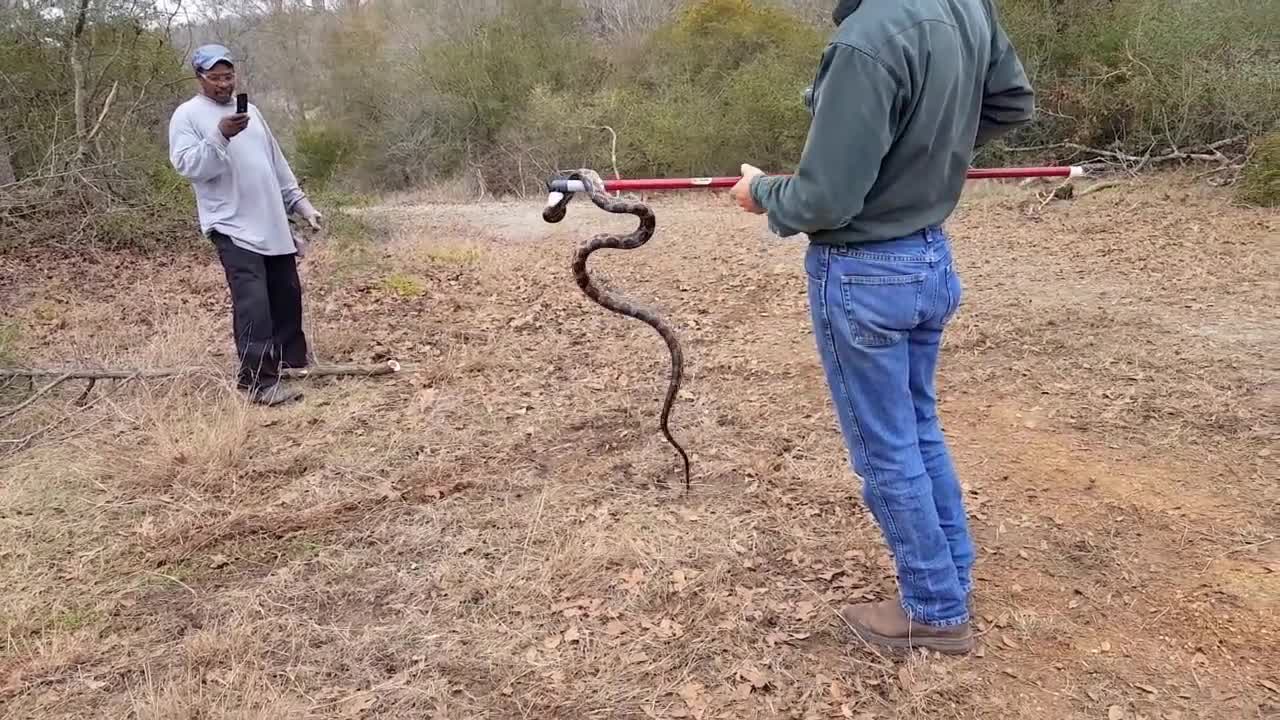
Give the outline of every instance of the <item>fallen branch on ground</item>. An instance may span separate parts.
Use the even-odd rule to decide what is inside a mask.
[[[24,378],[57,377],[59,383],[69,380],[85,379],[94,380],[174,377],[208,372],[208,368],[191,366],[185,367],[142,369],[47,368],[0,368],[0,378]],[[401,366],[396,360],[390,360],[383,364],[365,366],[357,365],[342,365],[322,366],[300,369],[281,369],[280,377],[291,378],[345,376],[376,376],[395,373],[401,371]]]
[[[0,419],[8,418],[16,414],[62,383],[70,378],[70,374],[64,373],[56,379],[35,392],[25,401],[10,409],[0,413]]]
[[[1039,146],[1007,148],[1011,152],[1032,152],[1055,149],[1069,149],[1081,153],[1088,153],[1120,164],[1134,165],[1131,171],[1136,172],[1149,165],[1177,161],[1192,161],[1221,163],[1227,165],[1237,162],[1240,159],[1223,154],[1221,148],[1241,142],[1246,139],[1243,134],[1193,148],[1188,151],[1171,146],[1170,151],[1161,155],[1153,155],[1149,152],[1143,155],[1136,155],[1119,151],[1106,150],[1071,142],[1065,142]]]
[[[0,412],[0,421],[12,417],[61,384],[73,380],[88,380],[87,386],[74,404],[78,407],[84,407],[89,394],[98,380],[131,380],[141,378],[177,377],[207,373],[207,368],[191,366],[187,367],[144,369],[43,368],[0,368],[0,378],[22,378],[31,379],[49,377],[56,378],[14,407]],[[390,360],[383,364],[367,366],[351,365],[318,366],[300,369],[281,369],[280,377],[291,378],[352,376],[367,377],[398,373],[402,368],[396,360]],[[25,439],[30,440],[34,435]]]

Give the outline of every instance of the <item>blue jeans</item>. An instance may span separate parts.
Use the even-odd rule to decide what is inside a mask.
[[[935,375],[943,329],[961,303],[961,283],[953,267],[948,237],[941,228],[932,227],[902,238],[844,248],[811,244],[805,257],[810,310],[819,353],[853,468],[863,481],[863,495],[894,556],[903,608],[914,621],[944,627],[967,622],[974,549],[968,528],[960,485],[945,441],[936,410]]]

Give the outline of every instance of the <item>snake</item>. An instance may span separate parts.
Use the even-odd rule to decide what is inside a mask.
[[[610,213],[636,215],[639,220],[638,228],[628,234],[598,233],[582,243],[573,251],[571,269],[576,285],[590,300],[612,312],[642,321],[652,327],[666,343],[670,354],[669,382],[659,418],[659,426],[664,437],[682,458],[685,491],[690,487],[690,462],[687,452],[673,436],[669,428],[670,414],[683,380],[683,350],[676,332],[658,312],[614,293],[598,284],[587,269],[588,259],[594,252],[605,249],[632,250],[645,245],[655,232],[656,220],[653,210],[643,203],[609,195],[602,180],[594,170],[582,169],[567,174],[569,179],[582,181],[591,200],[598,207]],[[558,201],[542,210],[544,221],[555,223],[563,219],[571,194],[566,194]]]

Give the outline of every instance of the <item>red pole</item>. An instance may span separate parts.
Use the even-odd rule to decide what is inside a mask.
[[[620,179],[605,180],[605,190],[609,192],[628,191],[688,189],[705,188],[730,188],[739,181],[740,177],[721,176],[723,177],[686,178]],[[970,169],[967,174],[968,179],[1021,178],[1030,177],[1075,177],[1083,174],[1083,169],[1077,166],[1049,166],[1043,167],[995,168]]]

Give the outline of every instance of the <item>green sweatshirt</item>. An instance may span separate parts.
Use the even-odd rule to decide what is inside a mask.
[[[1035,98],[1022,66],[1000,24],[991,0],[842,0],[832,17],[839,27],[824,53],[808,101],[813,118],[799,164],[793,176],[755,177],[750,188],[756,203],[767,211],[770,230],[783,237],[806,232],[811,242],[823,244],[861,243],[903,236],[944,221],[958,204],[975,148],[1032,119]]]

